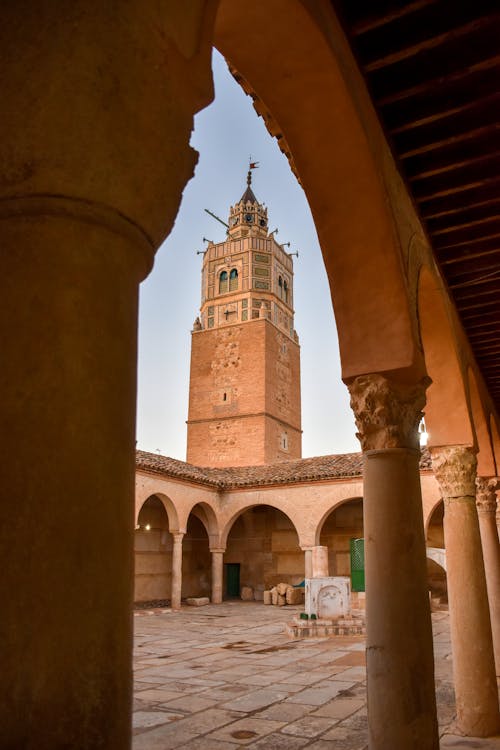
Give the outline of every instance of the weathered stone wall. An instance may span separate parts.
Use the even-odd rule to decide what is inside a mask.
[[[332,512],[325,521],[320,538],[320,544],[328,547],[329,557],[329,576],[350,576],[350,539],[363,537],[363,514],[362,499],[351,501],[342,505]]]
[[[267,320],[261,319],[242,324],[194,332],[192,337],[190,395],[188,427],[187,462],[201,466],[234,466],[257,465],[301,456],[300,421],[300,370],[298,345]],[[283,433],[287,434],[288,447],[282,450],[280,439]]]

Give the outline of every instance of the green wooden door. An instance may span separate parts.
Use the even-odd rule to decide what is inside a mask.
[[[365,592],[365,579],[364,556],[364,538],[350,539],[351,576],[351,583],[352,591],[359,592]]]
[[[240,597],[240,563],[229,563],[225,565],[226,569],[226,592],[228,597]]]

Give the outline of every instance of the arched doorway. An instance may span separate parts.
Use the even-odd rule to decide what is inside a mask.
[[[204,521],[203,509],[198,505],[193,508],[189,516],[186,533],[183,540],[182,549],[182,597],[211,597],[211,558],[209,546],[209,537]]]
[[[427,528],[426,540],[427,554],[427,567],[428,583],[433,609],[440,608],[441,605],[446,606],[448,602],[446,569],[443,565],[445,557],[444,528],[443,530],[444,507],[443,501],[440,501],[436,506],[431,514]]]
[[[345,501],[330,512],[325,518],[319,534],[319,544],[328,547],[329,555],[329,575],[334,576],[351,576],[351,540],[363,538],[363,498],[355,498]]]
[[[151,495],[143,504],[139,513],[134,535],[135,575],[134,580],[134,602],[149,602],[169,599],[171,591],[172,543],[172,537],[169,531],[169,522],[167,512],[160,498],[156,495]]]
[[[236,518],[229,532],[224,560],[224,591],[226,597],[239,596],[243,587],[252,590],[254,599],[261,600],[263,596],[263,591],[271,588],[279,583],[298,584],[304,579],[304,555],[299,545],[298,534],[292,522],[285,513],[278,509],[267,505],[258,505],[245,510]],[[235,587],[239,575],[239,590]]]

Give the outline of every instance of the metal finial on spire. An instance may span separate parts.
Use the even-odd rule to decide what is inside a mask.
[[[251,174],[251,170],[254,169],[258,168],[259,164],[259,162],[253,162],[251,161],[251,157],[250,155],[249,164],[249,169],[247,175],[247,184],[250,188],[252,178]]]

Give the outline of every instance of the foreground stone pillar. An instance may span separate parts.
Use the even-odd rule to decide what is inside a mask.
[[[449,446],[431,449],[433,470],[440,487],[444,503],[444,531],[447,565],[447,578],[453,665],[458,727],[462,733],[468,736],[485,737],[493,735],[500,730],[500,721],[490,618],[475,494],[476,458],[472,449],[461,446],[457,447]]]
[[[213,604],[221,604],[223,600],[223,556],[226,549],[211,549],[212,561],[212,593],[211,600]]]
[[[500,547],[496,523],[496,489],[499,484],[498,480],[477,477],[476,502],[483,555],[490,614],[495,661],[496,675],[500,677]]]
[[[152,266],[153,254],[173,225],[183,188],[193,172],[196,159],[188,144],[195,113],[211,99],[211,44],[210,3],[144,3],[139,0],[123,0],[117,15],[115,5],[96,0],[76,0],[64,6],[54,2],[0,3],[0,90],[3,96],[0,123],[0,278],[2,313],[0,317],[0,445],[3,491],[0,506],[0,747],[33,750],[125,750],[130,746],[132,629],[133,533],[137,310],[138,285]]]
[[[366,646],[369,738],[369,750],[439,750],[435,699],[431,620],[427,584],[425,545],[419,470],[418,426],[424,404],[427,381],[411,385],[395,383],[378,374],[357,377],[348,387],[364,454],[364,522],[367,640]]]

